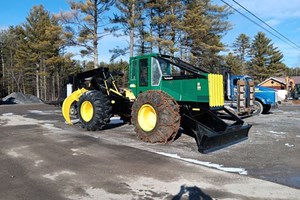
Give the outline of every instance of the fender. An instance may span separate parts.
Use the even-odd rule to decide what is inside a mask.
[[[73,124],[70,118],[70,110],[71,106],[75,101],[79,101],[80,96],[82,96],[85,92],[89,91],[84,88],[83,88],[75,91],[65,99],[62,105],[62,112],[63,116],[67,123],[71,125]]]
[[[259,101],[264,105],[268,104],[264,98],[259,97],[255,97],[255,100]]]
[[[276,90],[269,88],[261,86],[255,86],[255,98],[256,100],[260,100],[263,104],[264,105],[276,105],[277,103]]]

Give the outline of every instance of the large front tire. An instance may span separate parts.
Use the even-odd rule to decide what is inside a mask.
[[[165,92],[153,90],[150,90],[140,94],[137,98],[132,107],[132,123],[135,127],[135,131],[138,137],[145,142],[154,143],[165,143],[173,141],[177,133],[180,126],[180,118],[179,107],[176,101],[170,96]]]
[[[263,106],[262,103],[261,103],[258,101],[254,101],[255,111],[254,110],[253,115],[258,115],[262,114],[263,110]]]
[[[78,104],[78,116],[83,128],[87,129],[89,131],[94,131],[99,129],[103,129],[104,126],[109,123],[110,119],[112,115],[112,108],[109,100],[107,96],[104,94],[98,91],[88,91],[83,94],[80,98]]]
[[[271,105],[265,105],[263,108],[262,114],[263,113],[264,114],[268,114],[271,109]]]

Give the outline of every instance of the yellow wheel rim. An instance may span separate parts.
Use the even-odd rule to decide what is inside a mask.
[[[139,109],[138,114],[138,123],[141,128],[145,131],[147,132],[151,131],[155,128],[157,121],[157,115],[155,110],[151,105],[147,104],[145,104]]]
[[[81,105],[80,109],[80,113],[81,117],[84,121],[88,122],[93,118],[93,114],[94,112],[92,103],[88,101],[84,101]]]

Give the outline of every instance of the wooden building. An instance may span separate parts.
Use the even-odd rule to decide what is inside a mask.
[[[288,81],[288,86],[291,87],[292,87],[296,84],[300,84],[300,76],[294,76],[290,77],[271,77],[262,82],[257,85],[262,86],[263,86],[276,89],[279,90],[285,90],[286,88],[286,84]]]
[[[284,90],[286,87],[285,78],[281,77],[271,77],[258,84],[259,86],[263,86],[276,89],[279,90]]]

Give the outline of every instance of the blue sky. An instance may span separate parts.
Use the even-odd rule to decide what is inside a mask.
[[[235,0],[237,2],[245,7],[268,24],[283,35],[296,44],[300,47],[300,1],[298,0]],[[233,25],[233,29],[228,32],[223,39],[224,43],[231,44],[240,33],[245,33],[253,39],[257,32],[262,31],[266,33],[267,37],[271,39],[275,47],[277,47],[281,50],[284,55],[284,62],[287,66],[291,67],[300,66],[300,52],[299,48],[294,48],[287,42],[281,40],[251,22],[238,13],[234,13],[229,19]],[[224,0],[244,14],[253,19],[262,25],[263,24],[250,15],[231,0]],[[215,0],[219,4],[223,3],[219,0]]]
[[[235,0],[238,2],[263,20],[286,37],[300,46],[300,0],[294,0],[282,1],[280,0]],[[11,25],[18,25],[25,22],[30,10],[33,6],[42,4],[44,8],[52,13],[57,13],[60,11],[65,11],[69,9],[67,1],[63,0],[2,0],[0,8],[0,29],[4,29]],[[231,45],[232,43],[239,34],[244,33],[248,35],[252,39],[257,32],[262,31],[266,33],[267,37],[271,39],[275,47],[278,47],[284,53],[284,63],[290,67],[300,66],[300,49],[294,48],[287,42],[280,40],[253,23],[246,19],[238,13],[234,13],[228,18],[234,27],[223,37],[222,41],[227,45]],[[122,46],[127,44],[126,38],[116,38],[109,36],[100,41],[101,50],[99,48],[99,59],[108,62],[111,56],[112,55],[107,51],[117,46]],[[224,0],[236,8],[243,13],[256,20],[248,14],[231,0]],[[223,3],[219,0],[214,0],[215,3],[222,5]]]

